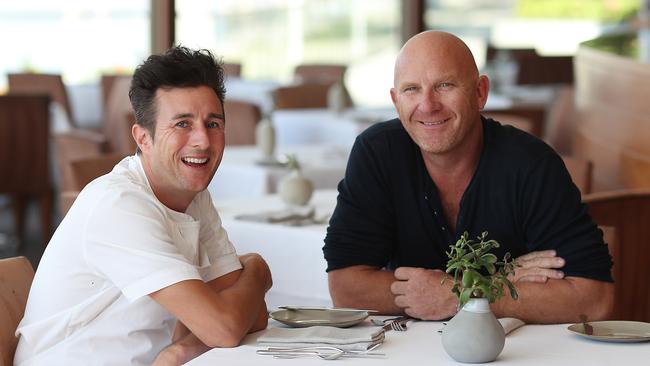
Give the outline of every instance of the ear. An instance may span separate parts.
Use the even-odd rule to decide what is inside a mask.
[[[485,105],[487,101],[489,90],[489,78],[485,75],[481,75],[478,80],[477,87],[477,96],[478,100],[479,110],[483,110]]]
[[[135,141],[139,148],[143,152],[149,152],[153,143],[152,139],[148,130],[142,126],[136,123],[132,127],[132,135]]]
[[[390,94],[392,102],[393,102],[394,106],[396,106],[397,96],[397,91],[394,87],[390,89]]]

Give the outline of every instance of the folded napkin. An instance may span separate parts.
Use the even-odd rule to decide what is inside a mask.
[[[526,324],[521,320],[516,318],[512,318],[506,317],[508,318],[499,318],[498,321],[500,322],[504,329],[506,335],[524,325]]]
[[[306,207],[302,208],[298,207],[294,208],[292,207],[286,209],[264,212],[248,214],[242,214],[235,216],[235,219],[247,221],[273,223],[281,223],[298,220],[313,219],[315,212],[314,207]]]
[[[371,327],[340,328],[328,326],[314,326],[303,328],[269,328],[262,336],[258,338],[258,345],[269,347],[299,347],[330,346],[352,351],[365,351],[378,344],[382,343],[384,339],[384,332],[381,328]]]

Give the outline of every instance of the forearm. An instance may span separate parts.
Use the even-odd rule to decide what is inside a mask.
[[[527,323],[563,323],[578,322],[582,313],[590,320],[608,319],[612,312],[614,300],[614,288],[612,283],[603,282],[575,277],[568,277],[561,280],[549,280],[545,283],[519,282],[514,284],[520,297],[514,301],[508,294],[491,306],[497,317],[513,317],[521,319]]]
[[[181,365],[208,351],[211,348],[206,345],[191,332],[184,337],[170,345],[161,351],[153,362],[152,366],[172,366]]]
[[[395,280],[393,272],[379,269],[368,266],[355,266],[329,272],[328,276],[330,293],[334,304],[334,306],[376,310],[383,314],[403,314],[403,310],[395,304],[394,297],[390,290],[390,286]]]

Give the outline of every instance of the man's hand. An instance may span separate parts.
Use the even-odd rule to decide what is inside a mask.
[[[457,301],[454,295],[451,291],[452,282],[450,277],[445,272],[438,270],[430,270],[421,268],[407,267],[401,267],[395,270],[394,275],[398,281],[392,283],[390,289],[395,298],[395,303],[398,307],[403,308],[406,314],[413,317],[426,320],[437,320],[449,318],[455,314],[457,310]],[[440,284],[444,278],[450,278],[444,284]]]
[[[518,265],[514,274],[508,277],[513,282],[530,282],[545,283],[550,279],[564,279],[564,273],[556,268],[562,268],[565,264],[564,259],[556,256],[555,250],[547,250],[528,253],[517,258],[516,261]]]
[[[255,253],[247,253],[239,256],[239,260],[243,267],[247,269],[252,268],[257,268],[258,270],[259,277],[263,282],[265,286],[265,293],[272,287],[272,278],[270,270],[267,263],[265,261],[259,254]]]

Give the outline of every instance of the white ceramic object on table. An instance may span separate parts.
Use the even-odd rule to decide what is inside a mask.
[[[328,89],[327,98],[327,102],[328,108],[338,114],[342,113],[346,107],[346,96],[344,88],[342,82],[336,82]]]
[[[304,177],[299,169],[294,168],[279,182],[278,189],[278,193],[284,202],[290,205],[299,206],[303,206],[307,204],[311,198],[314,189],[313,184],[310,180]]]
[[[261,152],[263,157],[263,161],[275,161],[275,129],[272,122],[270,118],[264,118],[259,121],[256,127],[255,135],[256,139],[256,144]]]
[[[502,351],[505,343],[505,333],[503,328],[492,312],[487,298],[475,298],[469,300],[459,312],[449,321],[442,334],[442,345],[446,352],[456,361],[466,363],[482,363],[494,361]]]

